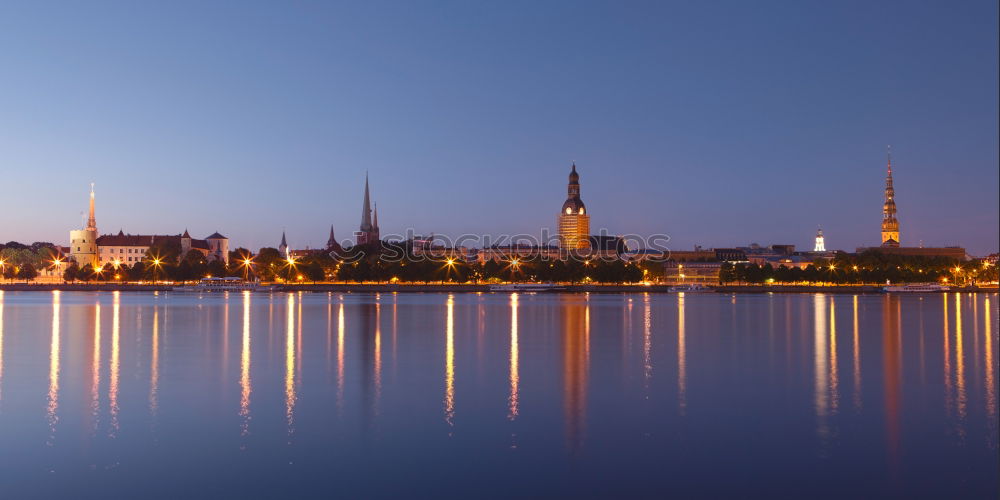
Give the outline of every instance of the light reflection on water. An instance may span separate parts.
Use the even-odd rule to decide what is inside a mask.
[[[151,497],[324,494],[334,490],[349,496],[476,493],[499,477],[522,478],[491,487],[486,496],[578,494],[594,496],[741,496],[751,492],[774,496],[949,496],[994,496],[997,492],[997,294],[878,295],[556,294],[232,294],[210,295],[0,291],[0,487],[16,496],[122,493],[160,476],[186,479],[154,489]]]

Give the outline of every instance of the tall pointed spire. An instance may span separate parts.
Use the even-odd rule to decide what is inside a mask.
[[[90,230],[97,231],[96,221],[95,214],[95,200],[94,183],[91,183],[90,197],[89,204],[89,215],[87,224],[86,229]]]
[[[287,245],[285,232],[283,229],[282,233],[281,242],[278,248],[280,254],[282,254],[287,259],[289,255],[288,245]]]
[[[337,242],[334,233],[334,228],[332,224],[331,223],[329,236],[327,244],[327,249],[333,248],[333,247],[337,245]]]
[[[893,183],[891,155],[891,146],[887,146],[887,175],[885,183],[885,199],[883,207],[883,218],[881,226],[881,237],[883,246],[899,246],[900,239],[899,234],[899,223],[896,217],[897,210]]]
[[[377,203],[378,202],[374,203],[374,216],[372,226],[373,224],[373,230],[377,232],[378,232],[379,229],[378,218]]]
[[[372,212],[370,199],[368,175],[366,171],[363,206],[362,213],[362,219],[360,229],[363,232],[369,232],[373,229],[372,218]]]

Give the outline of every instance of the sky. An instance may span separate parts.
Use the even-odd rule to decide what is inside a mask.
[[[975,256],[998,251],[1000,244],[1000,158],[998,154],[998,14],[996,1],[778,2],[557,1],[453,2],[0,2],[0,240],[67,242],[69,231],[84,225],[90,183],[95,181],[100,232],[225,234],[233,247],[276,246],[284,229],[293,249],[324,245],[332,223],[339,240],[350,238],[360,223],[364,178],[368,172],[383,234],[532,234],[555,226],[572,161],[577,165],[593,233],[669,235],[672,250],[784,243],[811,250],[816,228],[823,226],[828,250],[878,245],[887,147],[891,145],[903,245],[963,245]]]

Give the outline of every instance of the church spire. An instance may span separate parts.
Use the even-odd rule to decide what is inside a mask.
[[[86,229],[90,230],[97,231],[96,221],[95,214],[95,200],[94,183],[91,183],[90,197],[89,202],[89,215],[87,224]]]
[[[372,226],[373,224],[373,230],[377,233],[379,229],[378,218],[377,203],[378,202],[374,203],[374,216]]]
[[[366,171],[363,205],[362,214],[362,219],[360,227],[360,232],[369,232],[373,229],[372,218],[372,212],[370,199],[368,175]]]
[[[881,232],[882,246],[899,246],[899,224],[896,216],[897,210],[893,183],[891,155],[891,146],[887,146],[887,175],[885,183],[885,199],[883,207],[883,216]]]
[[[328,249],[332,248],[337,244],[334,233],[334,228],[332,224],[331,223],[329,237],[328,239],[327,246]]]
[[[288,258],[289,254],[285,231],[283,230],[280,244],[278,248],[280,254],[282,254],[286,258]]]

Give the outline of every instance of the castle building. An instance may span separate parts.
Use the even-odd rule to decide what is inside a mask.
[[[883,207],[883,216],[881,226],[881,239],[883,247],[900,247],[899,223],[896,217],[897,208],[894,199],[894,191],[892,174],[891,153],[887,153],[887,173],[885,191],[885,199]]]
[[[563,205],[557,220],[559,244],[563,250],[584,250],[590,248],[590,231],[589,216],[586,212],[586,208],[580,197],[579,175],[576,170],[574,161],[569,178],[567,198]]]
[[[186,229],[181,235],[139,235],[127,234],[120,230],[118,234],[102,235],[97,238],[98,256],[98,266],[109,264],[116,266],[121,265],[131,266],[145,259],[146,254],[151,247],[165,245],[176,244],[180,249],[179,258],[183,259],[191,250],[199,251],[207,261],[218,260],[228,264],[229,250],[229,239],[217,232],[203,239],[193,239]]]
[[[95,215],[95,200],[94,185],[92,182],[91,187],[89,203],[89,217],[85,228],[78,230],[70,230],[70,257],[77,262],[80,267],[88,265],[95,269],[99,264],[98,251],[98,232]]]
[[[150,247],[163,244],[175,244],[181,249],[180,258],[184,257],[190,250],[196,250],[202,253],[207,261],[219,260],[228,264],[229,248],[229,239],[217,232],[204,239],[193,239],[186,229],[183,234],[171,235],[137,235],[127,234],[120,230],[118,234],[99,235],[95,215],[95,196],[92,183],[91,187],[88,222],[84,229],[70,231],[69,255],[81,268],[88,265],[96,269],[106,264],[131,266],[143,260]]]
[[[814,252],[826,252],[825,245],[825,240],[822,229],[818,228],[816,237],[815,238]]]
[[[373,214],[372,205],[370,199],[368,176],[366,173],[361,225],[360,223],[359,231],[355,233],[356,245],[369,245],[380,241],[380,233],[378,224],[377,205],[374,211],[374,219]]]

